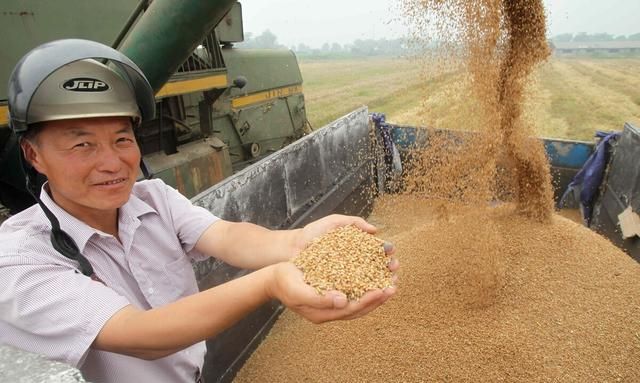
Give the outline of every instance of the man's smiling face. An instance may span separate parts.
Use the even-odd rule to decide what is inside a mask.
[[[141,155],[134,134],[130,117],[101,117],[99,118],[85,118],[53,121],[41,123],[41,129],[34,138],[22,144],[27,160],[41,173],[47,176],[51,192],[56,203],[72,214],[81,214],[85,212],[110,211],[117,209],[126,203],[137,177]]]

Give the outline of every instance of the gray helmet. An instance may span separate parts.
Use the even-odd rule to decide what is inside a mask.
[[[92,41],[77,39],[66,39],[43,44],[35,48],[24,56],[15,67],[9,81],[8,101],[10,126],[15,133],[21,134],[27,131],[29,124],[46,121],[87,117],[114,116],[129,116],[139,121],[153,118],[155,114],[155,101],[153,91],[141,70],[130,59],[111,47]],[[108,60],[112,68],[93,59]]]

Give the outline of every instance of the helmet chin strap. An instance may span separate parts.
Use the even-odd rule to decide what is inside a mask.
[[[148,180],[153,178],[154,176],[154,174],[150,172],[148,167],[145,162],[143,157],[141,157],[140,162],[140,168],[142,172],[145,179]]]
[[[141,144],[142,140],[141,140],[139,132],[141,122],[138,118],[138,121],[132,119],[132,124],[134,127],[134,134],[141,154],[139,166],[143,174],[144,179],[148,180],[154,178],[154,174],[151,172],[144,159],[143,150]]]
[[[71,236],[60,228],[59,222],[57,218],[39,197],[39,190],[37,190],[37,185],[36,178],[38,173],[34,168],[29,165],[24,157],[22,150],[20,150],[20,162],[25,175],[27,190],[40,206],[52,226],[50,238],[51,243],[55,250],[64,256],[79,263],[80,272],[85,275],[96,279],[93,268],[86,258],[81,253],[77,245]]]

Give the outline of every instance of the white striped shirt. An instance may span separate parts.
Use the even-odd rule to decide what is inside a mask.
[[[79,273],[77,263],[63,256],[52,247],[49,237],[51,226],[40,207],[36,205],[8,219],[0,228],[0,342],[78,367],[88,381],[95,382],[193,382],[195,374],[202,366],[206,349],[202,342],[169,356],[153,361],[148,361],[119,354],[95,350],[90,347],[98,333],[111,316],[128,304],[145,310],[164,305],[198,291],[191,261],[207,258],[193,248],[205,229],[218,219],[205,209],[191,205],[190,201],[160,180],[136,182],[127,203],[119,209],[118,220],[119,239],[88,226],[59,207],[43,188],[41,198],[58,219],[62,228],[73,238],[103,284]]]

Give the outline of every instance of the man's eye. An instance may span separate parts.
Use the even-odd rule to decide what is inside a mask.
[[[117,139],[116,143],[133,143],[133,140],[129,138],[125,137],[124,137]]]
[[[77,144],[72,147],[76,148],[89,148],[91,146],[90,143],[86,142],[82,142],[82,143]]]

